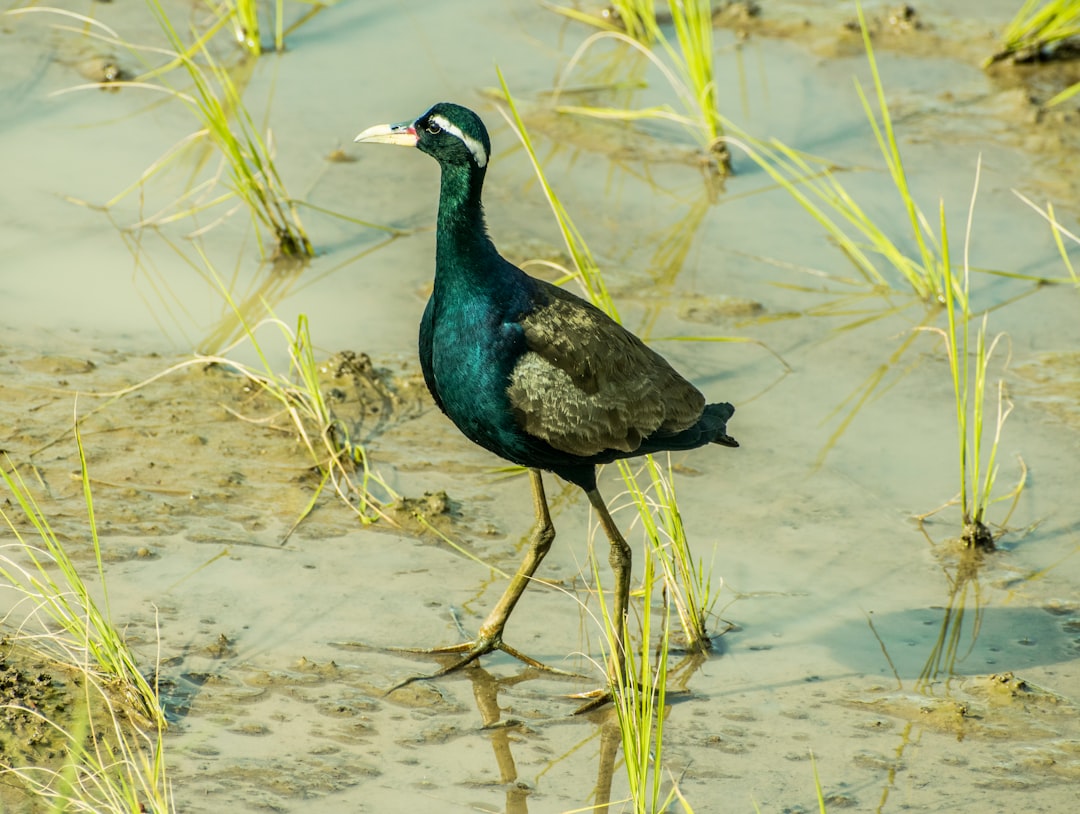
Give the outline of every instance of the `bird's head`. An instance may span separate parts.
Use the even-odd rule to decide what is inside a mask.
[[[485,170],[490,154],[490,140],[486,129],[479,116],[469,109],[453,103],[442,102],[435,105],[414,121],[369,127],[355,138],[355,142],[378,142],[406,146],[414,146],[431,155],[443,165],[473,166]]]

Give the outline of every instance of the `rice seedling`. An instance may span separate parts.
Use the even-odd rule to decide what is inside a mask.
[[[259,133],[228,71],[214,59],[207,48],[205,34],[191,48],[185,45],[158,0],[146,0],[173,50],[175,59],[182,65],[193,84],[192,95],[170,88],[171,93],[188,107],[203,124],[198,136],[206,135],[217,147],[228,165],[231,193],[246,205],[255,223],[263,226],[273,236],[278,254],[289,257],[312,257],[314,252],[293,204],[275,167],[271,151]],[[196,55],[201,56],[205,69],[196,62]]]
[[[16,505],[37,534],[39,543],[24,535],[21,523],[0,504],[0,513],[16,541],[3,547],[12,553],[0,554],[1,586],[21,596],[5,621],[22,606],[30,606],[26,619],[17,625],[17,642],[75,671],[75,684],[83,688],[83,712],[61,705],[68,722],[50,720],[41,709],[19,705],[18,714],[38,717],[43,725],[57,734],[48,742],[61,744],[66,756],[56,768],[37,761],[34,765],[17,765],[6,755],[0,775],[15,778],[35,797],[48,801],[54,811],[109,813],[148,811],[163,814],[175,811],[163,748],[166,719],[155,690],[137,667],[137,658],[112,622],[102,554],[85,454],[76,420],[75,431],[90,540],[94,553],[101,600],[97,601],[17,468],[6,454],[0,473],[10,495],[7,506]],[[142,730],[148,720],[149,731]]]
[[[677,800],[683,813],[692,814],[693,810],[673,782],[664,794],[665,777],[662,769],[670,628],[670,614],[665,591],[664,612],[660,615],[655,667],[650,656],[654,623],[652,597],[662,578],[658,579],[652,548],[646,550],[642,588],[643,598],[640,614],[640,642],[637,648],[629,647],[621,654],[614,651],[618,639],[613,626],[625,622],[613,619],[601,594],[601,613],[606,647],[610,659],[622,659],[618,669],[613,670],[612,700],[616,713],[633,811],[639,814],[657,814],[668,810]],[[593,549],[590,556],[594,577],[599,585],[599,567]]]
[[[402,499],[373,466],[367,450],[351,433],[348,426],[335,415],[321,392],[320,370],[306,315],[299,314],[295,331],[273,315],[268,306],[269,317],[251,326],[201,250],[200,254],[212,279],[216,281],[222,296],[233,310],[244,335],[240,341],[246,339],[258,357],[261,369],[235,362],[227,357],[232,348],[226,348],[218,356],[200,356],[193,362],[219,364],[244,376],[259,391],[280,404],[282,413],[320,474],[320,482],[308,503],[284,536],[283,544],[315,507],[323,490],[330,488],[356,515],[365,526],[381,521],[397,525],[387,509],[391,503],[402,504]],[[257,334],[263,326],[276,326],[285,339],[290,367],[285,373],[276,371],[260,343]],[[493,567],[433,526],[421,509],[411,508],[411,514],[421,527],[464,556],[488,568]],[[237,413],[238,418],[255,421]]]
[[[944,304],[948,276],[940,244],[945,236],[938,237],[912,195],[861,3],[856,3],[858,18],[874,87],[877,115],[859,81],[855,83],[857,93],[909,222],[911,236],[918,249],[918,256],[910,257],[854,200],[837,178],[831,162],[802,153],[774,139],[765,142],[743,135],[740,140],[732,140],[826,230],[858,272],[862,283],[884,293],[895,288],[874,260],[878,257],[898,273],[916,298],[927,305],[936,307]],[[954,288],[953,297],[961,297],[962,292]],[[847,229],[853,229],[856,237],[850,235]]]
[[[195,244],[208,269],[209,278],[214,281],[242,327],[243,335],[217,354],[197,355],[169,367],[142,381],[118,391],[95,394],[105,401],[81,419],[106,408],[112,402],[187,367],[215,365],[239,375],[249,382],[254,393],[264,395],[281,406],[280,412],[264,418],[250,418],[226,407],[233,416],[256,424],[273,426],[279,418],[284,417],[320,475],[319,485],[304,509],[285,535],[284,543],[295,529],[314,508],[322,492],[329,487],[351,508],[365,525],[378,521],[395,522],[384,511],[386,504],[400,498],[374,468],[364,446],[353,437],[348,427],[334,415],[321,390],[320,370],[306,315],[299,314],[295,331],[273,315],[253,325],[249,324],[200,248]],[[284,374],[275,369],[258,336],[261,328],[275,326],[285,339],[289,365]],[[261,369],[231,359],[228,355],[246,340],[259,361]]]
[[[713,645],[708,623],[719,596],[719,591],[712,586],[711,573],[700,559],[694,559],[678,507],[670,464],[662,471],[653,456],[648,456],[643,467],[649,478],[645,489],[641,488],[635,473],[625,461],[619,463],[619,467],[641,521],[650,551],[660,566],[665,586],[679,586],[679,590],[669,592],[670,603],[674,606],[691,651],[709,651]]]
[[[917,252],[913,256],[898,245],[890,234],[861,207],[837,177],[837,168],[828,160],[803,153],[775,139],[760,140],[743,133],[726,139],[745,153],[818,222],[856,270],[855,278],[824,275],[848,291],[830,305],[809,311],[813,314],[852,318],[838,330],[850,331],[918,305],[923,311],[916,330],[930,329],[949,301],[963,310],[968,309],[968,292],[950,266],[945,249],[947,234],[938,234],[914,199],[881,79],[861,2],[855,5],[871,75],[877,112],[858,80],[855,88],[903,208]],[[915,334],[908,334],[887,360],[837,406],[827,420],[840,416],[840,423],[817,457],[819,466],[870,399],[897,383],[909,369],[900,364],[913,343]],[[884,299],[887,306],[859,307],[863,301]],[[899,303],[892,302],[896,294],[907,295]]]
[[[207,211],[237,199],[246,207],[255,225],[268,231],[280,256],[310,258],[314,252],[299,217],[295,202],[289,197],[275,166],[269,135],[264,141],[242,99],[241,91],[229,71],[210,54],[207,44],[231,17],[223,16],[186,46],[158,0],[146,0],[149,7],[171,47],[167,49],[131,43],[123,39],[116,31],[93,19],[55,8],[28,9],[77,19],[85,28],[60,27],[117,48],[124,48],[148,66],[146,72],[123,85],[164,94],[185,104],[201,122],[202,128],[185,137],[142,173],[139,179],[100,208],[107,211],[176,161],[192,146],[207,141],[217,148],[224,166],[210,178],[194,187],[159,213],[143,220],[133,228],[159,226]],[[191,94],[173,87],[163,78],[177,67],[183,67],[194,88]],[[151,68],[147,57],[167,60]],[[101,87],[99,82],[63,91]],[[222,182],[228,189],[223,195],[216,191]],[[232,215],[236,208],[227,212],[220,221]]]
[[[548,5],[554,12],[579,22],[610,32],[624,33],[633,39],[647,46],[654,41],[658,28],[655,5],[655,0],[614,0],[597,14],[593,14],[571,7]]]
[[[552,209],[575,267],[575,276],[592,302],[614,319],[619,320],[617,309],[603,278],[587,244],[571,220],[567,211],[544,176],[531,141],[501,71],[498,72],[503,94],[512,116],[503,115],[514,128],[533,165],[545,195]]]
[[[689,650],[709,650],[712,644],[706,629],[707,606],[711,606],[711,588],[707,573],[692,559],[669,477],[663,477],[649,455],[647,464],[655,499],[659,502],[664,521],[669,531],[672,546],[681,550],[674,559],[683,565],[671,569],[672,575],[680,577],[667,586],[672,595],[679,594],[680,620],[685,622],[683,629]],[[541,186],[551,206],[575,267],[573,277],[579,280],[591,301],[618,321],[618,313],[600,271],[585,241],[545,177],[525,127],[501,71],[499,77],[510,112],[502,114],[515,130],[531,161]],[[621,461],[620,471],[631,494],[641,491],[629,465]],[[640,515],[645,526],[654,523],[650,507]],[[643,500],[639,505],[644,508],[647,502]]]
[[[637,36],[616,30],[604,30],[591,35],[578,48],[565,67],[555,93],[556,103],[567,79],[587,52],[599,43],[609,40],[623,43],[643,54],[661,73],[680,100],[684,112],[678,113],[669,104],[636,110],[612,107],[556,105],[557,111],[601,118],[631,120],[651,118],[677,122],[692,133],[719,173],[725,176],[731,172],[730,156],[724,138],[724,122],[719,112],[713,60],[714,49],[711,0],[676,0],[669,5],[675,36],[673,44],[657,23],[653,4],[639,4],[641,15],[633,18],[646,34]],[[650,42],[658,43],[665,56],[660,56]]]
[[[718,111],[717,90],[713,59],[714,50],[711,0],[676,0],[669,5],[678,46],[677,50],[662,34],[658,39],[681,76],[689,87],[708,140],[708,149],[722,159],[723,167],[730,173],[730,157],[723,153],[720,139],[723,134],[721,119]]]
[[[275,413],[255,418],[225,407],[234,417],[256,424],[283,429],[277,424],[282,418],[309,458],[320,479],[307,504],[283,536],[283,544],[316,506],[320,497],[328,488],[354,512],[364,526],[380,521],[398,525],[386,508],[404,502],[375,468],[365,447],[355,436],[355,429],[336,415],[323,393],[322,373],[326,363],[318,361],[306,314],[299,314],[295,329],[275,317],[268,303],[262,302],[260,312],[270,315],[252,323],[242,304],[238,304],[212,265],[199,241],[191,244],[202,264],[206,280],[212,283],[232,311],[241,334],[233,342],[211,354],[200,354],[168,367],[145,380],[118,391],[95,394],[105,401],[83,418],[106,408],[109,404],[179,370],[195,365],[202,367],[214,365],[243,377],[249,382],[253,395],[263,395],[281,408]],[[277,369],[259,336],[263,328],[276,328],[285,341],[288,366],[284,373]],[[405,507],[420,526],[463,555],[501,574],[432,525],[420,507]],[[248,343],[259,364],[247,365],[229,357],[240,344]]]
[[[260,55],[263,51],[259,21],[258,4],[255,0],[223,0],[221,7],[223,14],[228,16],[231,22],[235,40],[240,46],[253,55]],[[277,24],[276,28],[280,38],[283,0],[276,0],[274,5]],[[281,50],[282,44],[279,38],[275,43],[275,50]]]
[[[986,550],[994,549],[994,537],[987,524],[986,511],[993,503],[1012,498],[1014,507],[1024,487],[1026,471],[1014,491],[995,499],[993,492],[998,470],[996,460],[1003,427],[1014,405],[1006,397],[1003,380],[998,380],[996,420],[988,451],[984,451],[986,422],[985,408],[988,371],[992,357],[1003,336],[999,334],[988,341],[988,313],[984,313],[975,335],[974,360],[972,356],[970,323],[973,317],[969,300],[970,270],[968,259],[970,237],[979,180],[978,167],[969,210],[964,255],[963,276],[949,280],[945,288],[947,329],[929,329],[944,337],[953,388],[957,427],[960,490],[959,499],[962,515],[961,539],[966,546]],[[952,278],[944,210],[942,205],[940,215],[946,273]],[[963,295],[959,301],[952,295],[956,287]]]
[[[999,50],[984,61],[984,67],[1006,59],[1021,62],[1033,61],[1052,57],[1055,51],[1080,34],[1080,0],[1026,0],[1002,33]]]
[[[382,235],[338,262],[315,269],[309,268],[304,258],[278,256],[263,259],[254,272],[248,271],[249,235],[245,235],[222,285],[222,277],[207,266],[203,233],[212,226],[181,237],[161,227],[166,218],[153,216],[132,227],[125,227],[107,207],[103,213],[131,254],[137,290],[144,303],[167,334],[172,329],[181,332],[186,343],[208,354],[218,353],[248,335],[244,327],[259,323],[283,300],[320,283],[402,237],[415,233],[416,229],[403,229],[354,218],[318,206],[297,202],[301,206],[323,215],[345,220],[363,230]],[[216,323],[207,328],[207,310],[193,311],[175,290],[175,268],[162,264],[162,254],[154,250],[151,240],[160,240],[170,251],[165,255],[177,258],[205,283],[210,293],[216,296],[224,289],[228,290],[230,302],[222,303]],[[174,216],[181,217],[194,213],[190,211]]]
[[[95,556],[97,576],[100,583],[101,603],[96,600],[18,469],[5,452],[6,466],[0,468],[0,476],[16,505],[37,536],[37,543],[23,533],[20,523],[0,504],[0,514],[17,542],[8,546],[16,556],[0,555],[0,576],[31,610],[22,626],[24,642],[63,662],[77,665],[85,663],[135,711],[161,726],[165,726],[165,719],[155,691],[138,667],[136,656],[112,622],[103,560],[86,460],[76,416],[75,437],[78,449],[84,498],[87,511],[89,538]]]
[[[835,166],[827,160],[802,153],[774,139],[763,141],[742,133],[727,140],[737,146],[800,204],[824,229],[858,273],[853,279],[826,274],[828,279],[847,290],[834,303],[807,311],[813,315],[849,317],[839,331],[850,331],[918,305],[922,310],[915,331],[930,330],[947,335],[934,327],[942,310],[954,309],[970,314],[968,268],[962,277],[950,266],[945,247],[948,237],[942,220],[938,234],[913,198],[861,5],[857,3],[858,16],[873,83],[877,115],[861,86],[856,82],[857,92],[908,219],[910,234],[919,252],[913,256],[900,247],[884,229],[869,216],[838,179]],[[901,364],[914,343],[915,333],[909,333],[875,371],[837,406],[827,420],[840,416],[838,428],[831,434],[818,457],[819,466],[863,408],[873,398],[902,379],[911,368]],[[980,272],[1041,284],[1066,282],[981,268]],[[885,299],[885,307],[861,307],[861,302]],[[1061,243],[1061,230],[1055,227],[1055,237],[1069,265]],[[906,298],[894,303],[894,295],[910,293]],[[900,289],[894,276],[887,274],[889,269],[899,274]],[[807,293],[821,293],[817,287],[805,287]],[[1077,279],[1069,266],[1072,282]]]
[[[286,28],[285,23],[284,0],[274,0],[265,4],[270,9],[266,12],[271,18],[269,26],[261,26],[259,19],[259,3],[255,0],[220,0],[220,6],[211,0],[207,0],[208,4],[219,13],[219,19],[228,20],[231,24],[234,39],[237,44],[251,55],[258,56],[269,50],[280,53],[285,50],[285,37],[325,9],[335,4],[336,0],[323,3],[318,0],[298,0],[311,8]],[[272,39],[268,42],[263,33],[272,28]]]

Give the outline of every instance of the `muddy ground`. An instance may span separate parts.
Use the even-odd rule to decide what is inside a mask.
[[[1014,407],[1002,434],[998,495],[1029,473],[1015,511],[991,507],[998,550],[975,558],[949,542],[960,530],[956,508],[916,521],[957,494],[955,416],[944,351],[933,333],[911,331],[942,320],[902,293],[868,292],[814,222],[735,150],[735,175],[711,204],[690,137],[672,128],[559,121],[544,96],[587,31],[531,3],[487,3],[462,18],[453,6],[341,5],[322,12],[253,69],[247,95],[269,103],[282,172],[296,195],[326,209],[415,231],[386,245],[384,233],[306,211],[320,257],[301,271],[259,265],[255,240],[236,216],[201,238],[236,301],[255,320],[268,302],[289,325],[305,312],[325,365],[324,390],[400,503],[371,526],[328,490],[297,525],[320,480],[279,408],[233,368],[191,355],[218,352],[243,332],[204,269],[183,258],[191,225],[140,233],[122,231],[189,184],[200,157],[106,215],[63,198],[106,202],[192,126],[182,109],[125,91],[49,97],[110,57],[130,58],[34,20],[3,18],[5,120],[0,153],[21,158],[4,172],[16,209],[0,230],[7,252],[0,284],[7,320],[0,332],[0,442],[80,565],[93,569],[72,419],[79,411],[114,618],[149,670],[156,661],[171,724],[165,741],[178,811],[571,811],[628,793],[609,710],[575,718],[568,694],[598,685],[600,644],[587,503],[574,487],[547,480],[559,539],[506,632],[514,647],[587,677],[577,682],[538,675],[500,653],[459,675],[387,693],[397,682],[439,666],[390,649],[453,643],[480,624],[519,559],[532,516],[527,483],[458,435],[424,395],[412,348],[431,273],[437,170],[425,155],[341,145],[370,123],[402,120],[447,97],[477,107],[491,127],[495,151],[485,199],[494,240],[514,261],[561,258],[558,236],[524,157],[487,95],[496,61],[523,102],[550,179],[593,247],[624,317],[709,395],[738,407],[730,429],[743,446],[675,455],[679,503],[694,546],[720,588],[714,656],[678,662],[661,763],[697,811],[816,811],[812,752],[830,810],[1069,811],[1080,772],[1080,569],[1075,484],[1080,443],[1080,300],[1074,286],[974,273],[976,309],[991,308],[991,332],[1007,332],[993,367]],[[1016,188],[1076,226],[1076,107],[1040,108],[1071,68],[979,67],[1014,5],[956,2],[903,19],[874,7],[880,62],[915,194],[928,214],[943,196],[959,253],[978,155],[983,169],[971,244],[971,265],[1060,281],[1066,273],[1046,225],[1011,193]],[[868,79],[857,39],[833,4],[762,4],[761,16],[727,19],[718,34],[721,107],[745,129],[838,161],[843,182],[910,249],[913,245],[852,85]],[[45,709],[71,691],[68,671],[10,650],[0,652],[4,702]],[[602,487],[638,552],[642,541],[616,472],[604,472]],[[94,12],[130,37],[151,37],[145,22],[102,5]],[[259,333],[273,365],[285,369],[285,346],[272,326]],[[634,62],[650,82],[635,103],[668,101],[662,81]],[[665,337],[744,336],[763,344],[665,342]],[[417,511],[483,565],[417,527]],[[575,78],[583,85],[608,74],[600,59]],[[868,380],[882,382],[847,424]],[[13,791],[2,810],[36,810]],[[242,342],[229,358],[253,364],[256,355]]]

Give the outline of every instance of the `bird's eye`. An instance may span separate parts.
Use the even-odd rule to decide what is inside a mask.
[[[429,122],[426,126],[426,130],[428,134],[435,135],[439,134],[442,130],[441,126],[434,122]]]

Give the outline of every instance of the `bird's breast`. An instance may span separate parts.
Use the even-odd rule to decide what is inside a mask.
[[[472,440],[499,454],[516,428],[507,394],[510,373],[524,348],[520,327],[483,303],[459,303],[446,307],[436,302],[425,316],[425,330],[430,333],[429,354],[421,353],[427,379],[437,401],[450,419]]]

